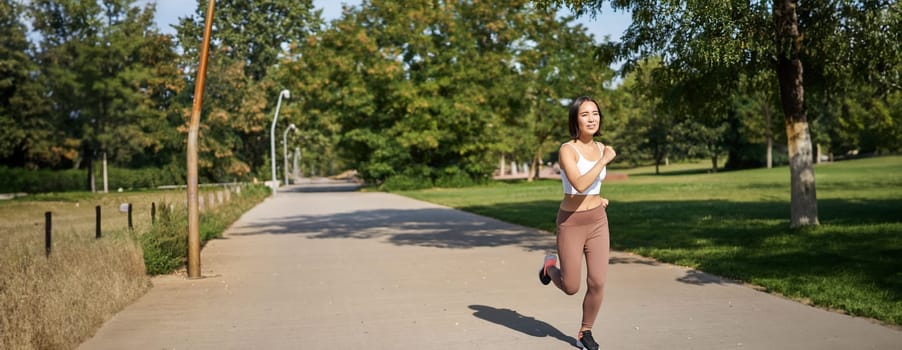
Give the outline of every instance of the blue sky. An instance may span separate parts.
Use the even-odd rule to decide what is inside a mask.
[[[617,41],[630,23],[630,17],[628,13],[622,12],[617,12],[607,9],[593,19],[588,16],[584,16],[578,20],[595,36],[596,41],[600,41],[605,36],[610,36],[611,41]],[[156,0],[157,6],[156,18],[158,27],[165,33],[174,33],[170,25],[176,24],[179,17],[185,17],[193,13],[197,5],[197,0]],[[314,0],[314,6],[323,9],[323,16],[327,21],[339,17],[341,9],[341,4],[360,5],[360,0],[346,1],[324,0]],[[137,4],[141,5],[154,0],[138,0]]]

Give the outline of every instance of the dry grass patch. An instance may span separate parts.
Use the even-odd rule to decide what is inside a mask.
[[[183,264],[186,248],[182,245],[170,245],[168,240],[186,241],[186,192],[182,190],[101,194],[81,193],[47,194],[0,202],[0,349],[73,349],[89,337],[109,318],[148,290],[151,282],[146,272],[166,273]],[[201,214],[201,233],[203,241],[217,237],[233,222],[268,195],[268,189],[261,186],[247,186],[240,194],[219,188],[207,188],[200,191],[207,208]],[[45,256],[44,214],[52,211],[53,242],[51,256]],[[134,231],[128,231],[128,214],[118,211],[122,203],[132,203]],[[102,214],[102,239],[96,239],[96,206],[100,206]],[[151,215],[152,202],[156,207],[156,224],[152,226]],[[148,256],[153,264],[145,265]]]
[[[104,239],[95,240],[92,235],[81,234],[71,230],[60,230],[51,257],[45,257],[42,240],[32,236],[20,235],[4,238],[4,245],[0,246],[0,258],[4,259],[0,267],[0,349],[73,349],[113,314],[144,293],[151,285],[145,273],[141,249],[134,237],[124,231],[109,234]]]
[[[27,197],[9,201],[0,201],[0,245],[6,245],[5,241],[19,235],[39,235],[43,238],[44,222],[44,213],[48,211],[53,212],[53,227],[64,230],[71,230],[79,234],[92,235],[95,231],[95,206],[101,206],[102,229],[103,233],[124,230],[128,227],[127,214],[119,211],[120,204],[131,203],[133,210],[133,222],[136,232],[142,232],[150,228],[152,203],[158,205],[163,202],[180,204],[184,206],[187,196],[184,191],[158,191],[147,192],[96,194],[84,193],[62,194],[46,194]]]

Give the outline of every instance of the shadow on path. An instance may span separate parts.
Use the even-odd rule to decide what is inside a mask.
[[[355,192],[359,190],[361,186],[359,184],[352,182],[342,182],[334,181],[336,182],[320,183],[303,183],[280,187],[277,191],[285,193],[316,193],[339,192]]]
[[[613,265],[618,264],[641,264],[651,266],[655,266],[662,265],[658,261],[643,257],[626,255],[624,256],[612,256],[609,260],[609,264]]]
[[[364,210],[324,215],[301,215],[272,219],[263,219],[246,223],[243,227],[234,230],[233,235],[279,234],[304,236],[311,239],[375,239],[401,246],[415,246],[445,248],[466,248],[512,246],[518,246],[530,251],[553,250],[554,244],[553,236],[544,234],[537,230],[509,224],[500,221],[446,208],[424,208],[422,209],[384,209]]]
[[[553,337],[575,347],[576,339],[566,335],[556,328],[545,322],[537,320],[535,318],[522,315],[515,311],[508,309],[498,309],[493,307],[482,305],[470,305],[469,308],[476,311],[472,314],[478,318],[491,322],[534,337]]]
[[[738,282],[714,275],[699,271],[695,270],[688,270],[685,276],[675,279],[678,281],[683,283],[695,285],[716,284],[720,285],[731,284],[740,284]]]
[[[727,284],[740,284],[740,282],[700,271],[690,269],[686,271],[684,276],[676,278],[676,281],[683,283],[701,286],[701,285],[712,284],[724,285]],[[663,264],[655,260],[645,257],[629,255],[625,255],[621,256],[612,256],[609,261],[609,265],[628,264],[639,264],[651,266],[659,266]]]

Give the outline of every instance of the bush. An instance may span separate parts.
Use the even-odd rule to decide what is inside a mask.
[[[140,236],[140,240],[143,250],[145,266],[148,274],[154,275],[168,273],[183,265],[188,248],[187,233],[187,215],[185,211],[174,212],[168,203],[162,203],[159,207],[159,218],[149,231]]]
[[[174,169],[174,166],[169,169],[156,168],[130,169],[111,168],[109,171],[109,189],[112,190],[119,188],[133,189],[152,188],[156,188],[160,186],[182,184],[186,183],[186,177],[181,169]],[[102,189],[102,178],[101,178],[97,187]]]
[[[471,175],[455,166],[450,166],[437,171],[431,169],[426,167],[422,167],[408,170],[404,174],[391,176],[384,181],[380,187],[381,190],[390,192],[395,191],[401,191],[416,190],[434,187],[454,188],[474,186],[483,182],[474,179]]]
[[[456,167],[448,167],[443,170],[441,175],[433,182],[436,187],[453,188],[469,187],[481,183],[478,181],[473,179],[470,175]]]
[[[727,169],[736,170],[743,169],[760,168],[766,166],[766,145],[758,144],[748,144],[743,147],[730,150],[727,161],[724,166]],[[788,158],[785,146],[777,145],[772,151],[772,161],[774,166],[788,165]]]
[[[381,190],[390,192],[395,191],[401,191],[421,189],[433,187],[433,184],[430,178],[426,177],[414,177],[407,175],[395,175],[385,180],[380,187]]]
[[[153,275],[169,273],[183,266],[186,262],[188,249],[187,209],[183,208],[174,213],[168,204],[160,204],[159,221],[147,232],[141,235],[141,241],[147,273]],[[241,195],[232,195],[230,202],[200,213],[200,221],[199,234],[202,245],[212,239],[220,237],[224,231],[244,213],[255,206],[270,194],[270,189],[265,186],[244,186]]]
[[[84,189],[86,184],[84,171],[74,170],[63,170],[59,171],[43,170],[31,170],[20,168],[14,168],[0,167],[0,193],[9,193],[24,192],[31,193],[58,192]]]

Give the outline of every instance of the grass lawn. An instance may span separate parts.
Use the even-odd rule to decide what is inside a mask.
[[[662,167],[662,175],[654,175],[654,167],[615,171],[629,174],[629,180],[604,183],[601,194],[612,201],[608,211],[612,234],[612,249],[625,251],[747,282],[798,300],[860,316],[872,317],[891,324],[902,325],[902,157],[892,156],[817,165],[815,169],[820,226],[795,230],[789,228],[789,171],[786,167],[707,174],[706,163]],[[530,183],[511,182],[459,189],[437,189],[403,192],[407,196],[449,206],[514,223],[555,232],[554,220],[561,196],[561,182],[549,180]]]

